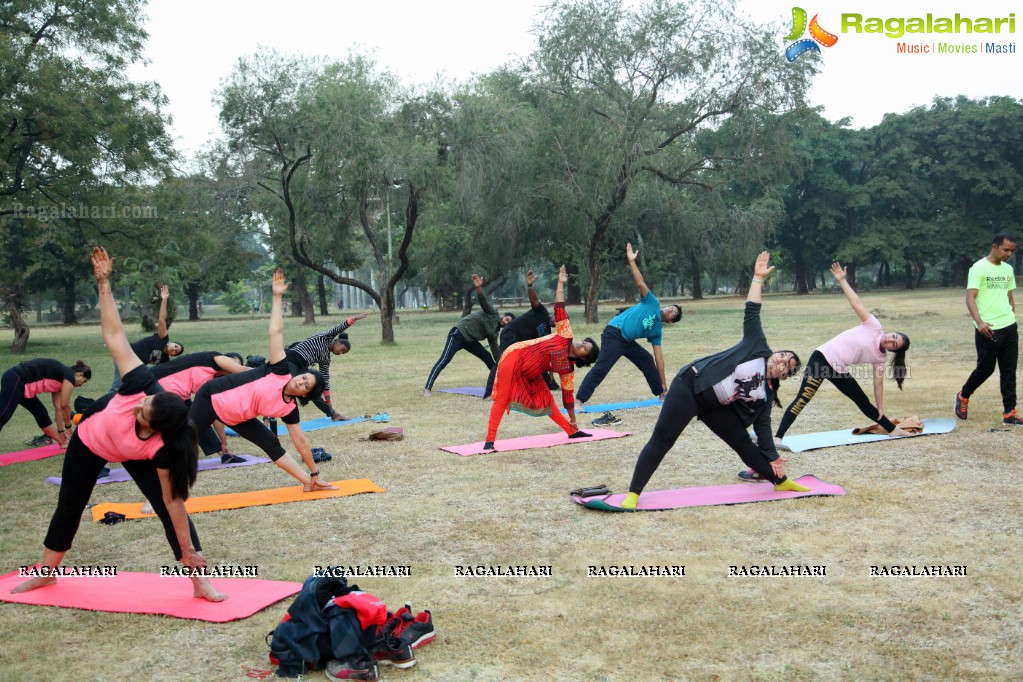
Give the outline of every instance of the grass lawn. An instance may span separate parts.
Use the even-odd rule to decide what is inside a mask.
[[[422,398],[423,383],[458,315],[403,310],[395,346],[381,346],[378,319],[371,316],[350,329],[353,352],[336,360],[332,372],[334,405],[351,416],[386,411],[408,436],[402,442],[366,442],[372,423],[311,432],[309,441],[335,455],[321,467],[327,480],[368,477],[387,493],[193,515],[210,565],[256,565],[261,578],[302,582],[318,564],[411,566],[411,577],[358,579],[357,584],[396,608],[406,601],[433,612],[438,641],[418,651],[419,666],[407,671],[383,670],[386,679],[462,680],[1023,680],[1023,630],[1019,581],[1023,510],[1019,495],[1022,430],[1001,427],[997,376],[971,398],[970,417],[951,434],[788,455],[787,471],[794,477],[809,473],[847,488],[848,496],[634,514],[604,514],[577,507],[567,498],[569,489],[601,483],[622,492],[659,413],[656,407],[620,412],[628,438],[466,458],[439,451],[440,446],[483,440],[489,407],[476,398],[435,392]],[[246,666],[269,668],[264,636],[284,614],[290,599],[239,622],[215,624],[168,618],[0,604],[0,680],[241,680]],[[949,417],[954,395],[975,365],[972,328],[959,290],[865,293],[862,298],[888,331],[904,331],[912,340],[905,391],[885,383],[888,416]],[[59,457],[0,468],[2,571],[37,562],[58,490],[44,479],[61,471]],[[108,526],[93,523],[87,511],[66,565],[116,565],[121,571],[156,571],[173,562],[158,520],[149,519]],[[794,348],[805,360],[813,348],[859,321],[840,294],[766,296],[763,319],[772,348]],[[669,380],[683,363],[733,345],[741,337],[742,299],[683,301],[685,320],[663,334]],[[648,490],[734,483],[742,462],[698,422],[687,429],[648,485]],[[88,361],[95,376],[79,393],[95,397],[108,388],[113,370],[96,326],[33,329],[28,356]],[[174,324],[171,336],[193,350],[266,354],[266,320],[221,320]],[[294,480],[271,464],[201,473],[194,496],[288,486]],[[799,417],[789,434],[868,425],[852,403],[827,384]],[[640,373],[623,360],[599,388],[591,404],[650,398]],[[685,577],[586,578],[588,565],[685,565]],[[487,370],[473,356],[461,352],[441,375],[434,389],[484,384]],[[729,565],[826,565],[825,577],[728,577]],[[869,577],[872,565],[966,565],[966,577]],[[456,566],[509,565],[552,566],[550,578],[457,577]],[[20,449],[37,431],[29,414],[20,409],[0,434],[0,452]],[[557,431],[553,421],[512,413],[501,424],[499,439]],[[98,485],[92,502],[141,501],[133,483]],[[287,317],[288,342],[338,323],[336,313],[309,329]],[[581,309],[571,309],[576,335],[599,337],[603,325],[583,325]],[[19,361],[8,354],[12,332],[0,330],[0,370]],[[783,384],[782,402],[793,399],[798,382]]]

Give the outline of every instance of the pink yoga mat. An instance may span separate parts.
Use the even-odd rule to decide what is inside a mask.
[[[736,484],[654,491],[648,491],[641,494],[636,511],[659,511],[687,507],[740,504],[756,502],[772,501],[811,496],[842,496],[847,493],[842,487],[822,481],[811,475],[805,475],[795,481],[799,484],[810,488],[810,492],[777,492],[770,482]],[[606,497],[601,496],[585,498],[573,497],[574,502],[592,509],[621,512],[627,511],[620,506],[627,494],[621,493]]]
[[[245,578],[211,578],[210,583],[229,596],[224,602],[214,603],[194,597],[190,580],[186,577],[162,577],[156,574],[119,571],[116,576],[102,577],[60,577],[54,585],[19,594],[11,594],[9,590],[26,579],[15,571],[0,577],[0,601],[23,604],[51,606],[108,612],[154,614],[219,623],[246,618],[267,607],[300,591],[301,583]]]
[[[501,452],[542,448],[571,444],[582,444],[601,440],[625,437],[632,434],[625,432],[619,432],[601,429],[585,428],[585,432],[592,435],[587,438],[571,439],[563,432],[515,438],[495,441],[495,451],[483,451],[484,440],[466,445],[442,447],[442,450],[463,456],[468,456],[493,452]]]
[[[269,458],[240,454],[245,462],[222,464],[219,456],[210,458],[200,458],[198,462],[198,470],[202,471],[255,465],[272,462]],[[127,471],[122,467],[112,469],[109,476],[97,479],[96,483],[101,484],[121,482],[126,482],[132,480]],[[46,482],[60,486],[62,481],[61,477],[47,477]]]
[[[51,445],[32,448],[27,450],[12,452],[0,455],[0,466],[4,466],[19,463],[42,459],[54,456],[65,452],[64,448],[55,443]]]

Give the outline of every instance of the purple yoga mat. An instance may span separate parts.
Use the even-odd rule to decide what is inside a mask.
[[[810,488],[810,492],[777,492],[769,481],[752,484],[746,483],[667,490],[649,491],[641,494],[636,511],[659,511],[687,507],[740,504],[756,502],[772,501],[811,496],[843,496],[847,492],[840,486],[822,481],[811,475],[804,475],[795,481],[801,485]],[[582,498],[573,495],[573,501],[588,508],[606,511],[627,511],[620,506],[627,494]]]
[[[485,391],[485,387],[459,387],[461,388],[440,389],[436,389],[440,392],[450,393],[463,395],[467,395],[482,398]]]
[[[585,438],[571,439],[563,432],[501,440],[495,441],[495,451],[483,451],[484,440],[466,445],[441,447],[442,450],[462,456],[541,448],[570,444],[581,444],[601,440],[625,437],[631,435],[630,433],[588,428],[583,430],[591,435]]]
[[[210,458],[200,458],[198,464],[198,470],[202,471],[255,465],[272,462],[269,458],[243,454],[238,456],[244,458],[245,462],[222,464],[219,456]],[[132,480],[125,468],[118,467],[111,470],[110,475],[96,480],[97,484],[124,482]],[[46,482],[56,485],[61,485],[62,477],[47,477]]]

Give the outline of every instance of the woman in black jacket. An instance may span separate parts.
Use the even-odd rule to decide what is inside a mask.
[[[651,438],[640,453],[623,508],[634,509],[645,486],[681,433],[694,417],[698,418],[736,452],[747,465],[775,485],[776,490],[805,492],[809,490],[786,478],[782,463],[775,448],[770,419],[771,402],[781,406],[776,396],[779,383],[799,370],[801,363],[796,353],[787,350],[772,352],[765,337],[760,319],[762,282],[775,268],[769,264],[769,253],[765,251],[757,258],[745,308],[743,339],[730,349],[695,361],[682,368],[671,383]],[[751,440],[746,430],[752,424],[757,437],[756,444]]]

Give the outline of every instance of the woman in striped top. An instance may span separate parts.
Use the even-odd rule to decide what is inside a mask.
[[[497,431],[504,414],[512,409],[534,416],[547,415],[572,438],[588,437],[590,434],[578,430],[574,410],[574,366],[585,367],[595,361],[599,354],[599,348],[593,339],[589,338],[575,344],[564,302],[564,286],[568,279],[565,267],[560,267],[554,307],[555,332],[541,338],[514,343],[501,356],[493,391],[493,400],[484,450],[493,450]],[[543,377],[544,372],[555,372],[559,374],[563,403],[568,413],[568,420],[561,414]]]

